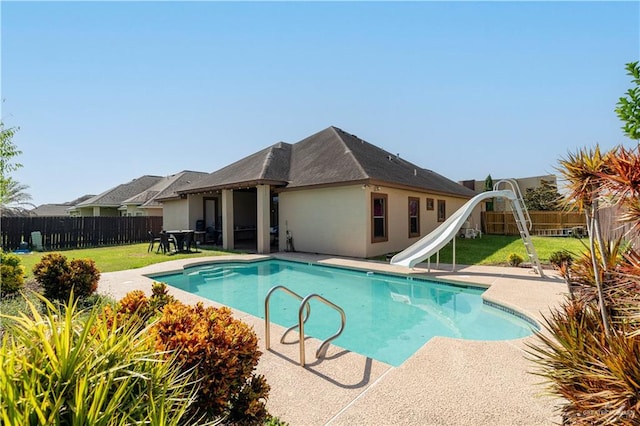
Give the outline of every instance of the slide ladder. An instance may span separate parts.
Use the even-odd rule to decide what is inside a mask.
[[[514,218],[525,247],[528,256],[534,270],[542,277],[545,277],[536,251],[531,239],[529,231],[532,226],[532,222],[524,201],[520,190],[516,182],[512,179],[505,179],[497,182],[494,186],[495,191],[499,190],[500,184],[504,184],[510,186],[510,190],[516,195],[513,199],[509,199],[512,209],[515,213]]]

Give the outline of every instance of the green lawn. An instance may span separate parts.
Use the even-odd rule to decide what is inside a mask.
[[[520,254],[526,261],[527,257],[522,238],[515,236],[483,235],[482,238],[470,239],[456,239],[456,263],[467,265],[493,265],[506,264],[508,255],[512,253]],[[548,264],[550,255],[556,251],[565,250],[570,252],[576,257],[587,249],[588,240],[584,239],[557,237],[541,237],[533,236],[532,241],[541,263]],[[440,263],[452,263],[452,241],[440,251]],[[435,262],[435,255],[431,260]]]
[[[191,253],[167,255],[153,252],[147,254],[147,243],[129,245],[60,251],[70,259],[83,258],[89,258],[95,260],[99,272],[109,272],[121,270],[138,268],[153,264],[176,259],[221,255],[227,253],[222,251],[202,248],[199,253]],[[508,255],[513,252],[518,253],[526,260],[526,254],[521,238],[514,236],[484,235],[480,239],[456,239],[456,263],[469,265],[473,264],[488,265],[494,265],[505,264]],[[553,252],[565,249],[577,255],[586,249],[584,245],[587,241],[572,238],[550,237],[532,237],[535,248],[542,263],[548,263],[549,257]],[[32,269],[45,253],[34,252],[20,256],[27,273],[27,279],[32,277]],[[452,244],[451,242],[440,251],[440,263],[452,263]],[[436,262],[434,256],[431,262]]]
[[[166,261],[178,259],[208,256],[213,256],[226,254],[226,252],[204,248],[201,248],[199,253],[187,253],[173,254],[169,255],[155,252],[147,253],[148,243],[108,247],[82,249],[59,251],[69,259],[89,258],[94,260],[99,271],[102,272],[110,272],[122,270],[140,268],[149,265]],[[38,252],[33,252],[29,254],[19,255],[27,274],[27,279],[32,278],[32,269],[35,264],[39,262],[42,256],[47,253]]]

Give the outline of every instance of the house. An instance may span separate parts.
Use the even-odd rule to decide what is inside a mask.
[[[390,153],[336,127],[329,127],[294,144],[279,142],[223,168],[177,190],[172,196],[159,199],[163,204],[163,222],[165,229],[193,229],[199,222],[220,231],[224,249],[232,249],[239,245],[250,244],[260,253],[270,253],[272,242],[276,242],[278,250],[293,250],[365,258],[402,250],[434,229],[473,196],[475,192],[430,170],[424,169],[395,154]],[[480,224],[479,211],[469,220],[474,224]],[[271,238],[272,230],[277,230],[277,238]]]
[[[63,203],[54,203],[44,204],[40,205],[29,211],[29,216],[41,216],[39,217],[48,216],[69,216],[69,208],[94,196],[95,195],[85,195],[72,201]]]
[[[161,176],[144,175],[127,183],[119,185],[89,199],[81,202],[69,208],[69,215],[74,216],[122,216],[120,208],[124,201],[138,194],[142,193],[163,179]]]
[[[547,186],[558,189],[556,175],[541,175],[539,176],[525,177],[512,179],[515,181],[522,196],[524,196],[528,189],[534,189],[540,187]],[[466,180],[460,182],[460,184],[477,192],[483,192],[485,189],[485,180]],[[492,209],[495,211],[511,211],[511,208],[505,199],[495,198],[492,204]],[[502,179],[492,179],[494,184],[500,181]],[[510,189],[510,187],[505,186],[501,186],[500,189]]]
[[[119,209],[121,216],[162,216],[162,204],[157,199],[172,195],[176,190],[197,180],[207,175],[208,173],[186,170],[163,178],[147,189],[123,201]]]

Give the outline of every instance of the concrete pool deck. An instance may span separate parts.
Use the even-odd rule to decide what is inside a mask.
[[[264,350],[264,320],[234,309],[235,316],[253,327],[260,340],[260,349],[263,353],[256,371],[266,377],[271,389],[267,406],[270,413],[293,426],[308,425],[546,425],[562,423],[556,408],[558,400],[543,396],[544,390],[540,377],[531,374],[536,365],[526,359],[526,343],[537,342],[535,337],[504,341],[474,341],[440,337],[433,338],[399,367],[394,367],[331,345],[324,360],[316,360],[314,354],[320,342],[311,338],[305,340],[307,366],[299,367],[299,347],[297,343],[281,344],[279,340],[285,328],[271,324],[271,350]],[[489,286],[483,296],[486,300],[521,313],[539,322],[549,309],[559,304],[567,290],[565,284],[553,271],[545,270],[549,277],[541,279],[529,269],[504,267],[458,266],[453,273],[449,264],[428,272],[425,263],[411,270],[381,262],[297,253],[275,253],[272,257],[368,270],[417,276]],[[165,262],[138,269],[102,274],[98,291],[118,299],[134,289],[140,289],[149,294],[153,280],[144,275],[179,270],[186,265],[201,264],[206,262],[263,259],[262,255],[229,255],[215,257],[185,259]],[[216,303],[171,287],[169,292],[185,303],[202,302],[206,305],[220,306]]]

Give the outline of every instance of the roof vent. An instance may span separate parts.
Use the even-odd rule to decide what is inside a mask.
[[[400,157],[400,154],[398,153],[397,152],[396,156],[399,160]]]
[[[391,156],[393,155],[388,155],[387,157],[389,161],[391,161],[393,157]]]
[[[414,168],[414,176],[417,176],[417,169]]]

